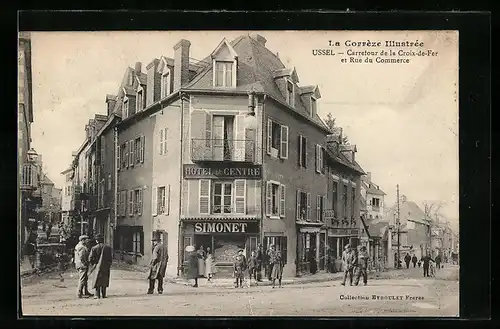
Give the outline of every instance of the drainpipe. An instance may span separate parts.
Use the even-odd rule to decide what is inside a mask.
[[[265,174],[264,167],[264,158],[266,153],[264,148],[267,148],[267,138],[264,144],[264,127],[266,127],[265,112],[265,103],[267,96],[265,93],[262,100],[261,113],[262,117],[261,119],[262,123],[261,127],[261,133],[259,137],[261,140],[261,163],[262,167],[261,190],[261,209],[260,232],[260,243],[264,246],[264,233],[263,228],[264,230],[265,206],[265,187],[264,172]],[[266,252],[266,250],[263,251]]]
[[[182,233],[182,222],[181,218],[182,210],[183,183],[183,158],[184,154],[183,149],[183,135],[184,131],[183,127],[184,117],[184,97],[187,94],[180,92],[181,109],[180,132],[180,151],[181,155],[180,157],[180,162],[179,193],[179,202],[178,233],[178,256],[177,277],[181,276],[183,265],[183,257],[182,240],[183,242]]]
[[[119,151],[118,144],[118,127],[115,125],[113,134],[114,142],[114,164],[115,162],[114,169],[114,197],[113,195],[114,202],[114,208],[113,221],[111,224],[111,229],[110,244],[112,252],[112,255],[114,255],[114,238],[117,227],[117,216],[118,206],[117,202],[118,186],[118,167],[119,165],[117,155]]]

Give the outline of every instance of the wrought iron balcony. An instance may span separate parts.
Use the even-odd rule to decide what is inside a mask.
[[[35,164],[23,164],[22,168],[21,179],[21,190],[26,191],[31,190],[35,190],[37,189],[39,185],[39,181],[38,168]]]
[[[255,141],[250,139],[242,140],[216,139],[192,139],[191,158],[193,162],[216,161],[224,161],[245,162],[250,163],[255,162],[256,150]]]

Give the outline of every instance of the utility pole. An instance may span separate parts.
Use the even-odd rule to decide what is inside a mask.
[[[397,267],[399,270],[400,266],[400,203],[399,188],[399,184],[397,184],[397,216],[396,220],[397,230]]]

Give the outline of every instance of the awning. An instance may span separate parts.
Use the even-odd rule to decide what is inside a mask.
[[[299,225],[304,226],[321,227],[325,225],[326,224],[322,222],[318,222],[302,221],[296,221],[296,224]]]

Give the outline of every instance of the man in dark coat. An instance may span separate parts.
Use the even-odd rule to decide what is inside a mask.
[[[258,282],[262,281],[262,265],[264,264],[265,258],[265,257],[262,244],[259,244],[257,251],[256,260],[256,268],[257,280]]]
[[[97,244],[91,249],[89,259],[90,264],[91,268],[89,272],[92,272],[89,276],[92,280],[92,288],[94,288],[96,292],[96,296],[94,298],[98,299],[102,297],[102,298],[106,298],[106,290],[109,285],[110,271],[111,266],[112,262],[112,255],[111,248],[104,244],[104,239],[100,234],[95,237]]]
[[[345,285],[345,282],[347,278],[348,275],[350,280],[350,284],[352,287],[353,279],[353,272],[355,268],[356,264],[356,256],[354,252],[351,248],[349,244],[345,245],[345,249],[342,254],[342,268],[344,273],[343,280],[341,284],[341,285]]]
[[[414,268],[415,268],[418,261],[418,258],[414,255],[413,254],[412,261]]]
[[[433,263],[434,261],[429,254],[426,254],[422,259],[423,267],[423,271],[424,277],[429,277],[429,268],[431,260]]]
[[[438,255],[435,257],[436,269],[440,269],[441,267],[441,257],[442,256]]]
[[[411,258],[411,256],[407,253],[404,258],[404,260],[406,264],[406,268],[408,269],[410,264]]]
[[[163,294],[163,279],[165,275],[166,268],[168,260],[168,255],[164,245],[161,242],[161,238],[159,234],[155,234],[155,236],[152,241],[153,243],[152,258],[150,264],[150,268],[148,278],[149,282],[149,286],[147,294],[153,294],[155,286],[155,281],[158,280],[158,285],[157,289],[159,294]]]
[[[198,279],[199,275],[198,268],[198,253],[196,252],[194,247],[190,246],[188,246],[186,250],[188,254],[188,269],[187,278],[190,279],[194,279],[194,283],[193,287],[198,287]]]
[[[247,263],[246,258],[243,254],[243,249],[240,249],[234,259],[234,266],[235,286],[236,288],[240,287],[241,288],[243,287],[244,275],[244,273],[247,268]]]
[[[356,287],[359,283],[360,277],[363,276],[363,282],[366,287],[367,283],[367,272],[369,256],[366,250],[366,246],[362,246],[358,255],[358,269],[355,281],[354,285],[355,283]]]

